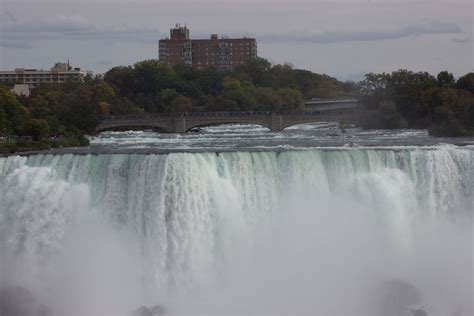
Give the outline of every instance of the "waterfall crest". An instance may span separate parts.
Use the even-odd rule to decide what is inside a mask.
[[[230,310],[240,313],[306,313],[318,309],[328,313],[334,312],[343,301],[347,312],[362,309],[363,293],[378,281],[389,279],[408,279],[424,290],[426,302],[434,308],[449,309],[451,305],[472,305],[472,273],[474,189],[474,150],[467,148],[441,146],[421,149],[329,149],[279,152],[180,153],[163,155],[42,155],[0,158],[0,243],[4,265],[0,281],[21,283],[41,293],[48,288],[52,297],[42,294],[45,300],[54,301],[53,295],[63,295],[64,305],[53,301],[59,308],[80,310],[86,305],[96,311],[133,307],[140,304],[174,300],[204,292],[217,299],[211,302],[189,300],[194,311],[221,313]],[[94,278],[96,292],[78,299],[87,288]],[[59,285],[66,275],[71,286]],[[248,292],[263,293],[258,299]],[[174,306],[177,312],[183,311],[182,307]]]

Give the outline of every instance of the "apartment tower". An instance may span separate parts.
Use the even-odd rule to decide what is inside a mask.
[[[159,61],[173,65],[180,64],[185,64],[197,69],[200,69],[212,66],[224,71],[231,71],[249,59],[257,57],[257,44],[255,38],[236,38],[220,37],[216,34],[212,34],[209,39],[191,39],[189,30],[185,25],[184,27],[177,24],[174,28],[170,30],[170,37],[159,41]]]

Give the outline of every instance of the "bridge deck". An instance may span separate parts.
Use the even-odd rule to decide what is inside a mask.
[[[353,108],[341,110],[305,112],[307,111],[281,112],[269,112],[265,111],[245,112],[198,112],[176,113],[165,113],[142,115],[118,116],[110,116],[103,120],[96,128],[96,132],[117,128],[132,127],[139,127],[156,128],[168,132],[183,133],[195,127],[230,123],[253,124],[260,125],[268,128],[273,131],[278,131],[290,126],[299,124],[315,122],[342,122],[356,124],[360,124],[364,112]]]

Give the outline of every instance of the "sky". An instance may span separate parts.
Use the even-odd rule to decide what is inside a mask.
[[[102,74],[114,66],[131,65],[140,60],[158,58],[157,42],[169,35],[169,29],[177,23],[186,24],[190,30],[192,38],[208,38],[211,32],[232,37],[250,36],[256,38],[258,43],[258,55],[274,63],[290,63],[295,67],[333,76],[341,80],[361,80],[366,73],[391,72],[402,68],[417,71],[426,71],[436,75],[439,71],[447,70],[458,76],[474,70],[474,39],[473,32],[474,6],[471,0],[249,0],[220,1],[209,0],[0,0],[0,70],[12,70],[16,68],[38,68],[49,69],[56,62],[70,60],[72,66]]]

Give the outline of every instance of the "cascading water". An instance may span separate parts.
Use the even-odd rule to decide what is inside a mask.
[[[385,280],[401,280],[412,283],[421,291],[423,305],[434,313],[442,314],[458,309],[472,313],[473,271],[474,150],[468,147],[438,146],[426,148],[390,149],[320,149],[280,152],[179,153],[160,155],[107,154],[97,155],[42,155],[0,158],[0,226],[1,282],[19,284],[30,289],[60,314],[125,314],[140,305],[163,304],[170,314],[287,314],[348,315],[369,313],[374,286]]]

